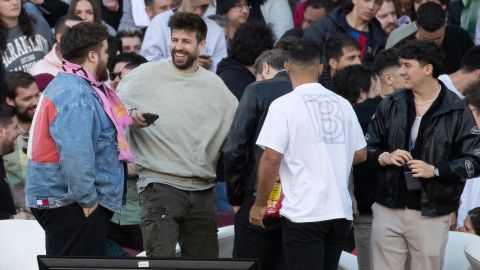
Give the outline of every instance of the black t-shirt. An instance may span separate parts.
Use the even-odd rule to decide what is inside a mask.
[[[0,219],[10,219],[11,215],[15,215],[16,211],[9,184],[8,185],[6,174],[2,156],[0,156]]]
[[[443,70],[440,74],[446,73],[447,74],[453,73],[459,69],[461,61],[464,55],[468,50],[474,46],[474,44],[468,33],[460,27],[456,26],[447,25],[445,30],[445,34],[442,46],[445,56],[443,63]],[[416,33],[415,32],[398,43],[395,47],[401,46],[408,40],[415,39]]]

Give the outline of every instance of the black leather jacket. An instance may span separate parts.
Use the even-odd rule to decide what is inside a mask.
[[[423,160],[439,169],[439,177],[422,180],[421,197],[420,203],[422,215],[427,216],[436,216],[448,214],[454,211],[458,208],[460,197],[464,187],[465,179],[479,175],[480,171],[480,142],[479,131],[472,114],[466,105],[454,93],[450,91],[440,82],[442,86],[439,96],[422,119],[415,145],[411,153],[414,159]],[[385,151],[392,152],[398,149],[409,150],[410,132],[415,116],[415,111],[412,92],[408,90],[404,90],[382,101],[369,127],[366,137],[368,145],[368,158],[378,161],[379,155]],[[391,166],[382,167],[378,164],[380,172],[375,202],[395,209],[404,177],[402,168]]]
[[[239,103],[231,128],[228,138],[223,149],[225,176],[228,198],[231,205],[241,205],[243,198],[252,194],[256,191],[257,176],[258,166],[263,150],[256,145],[256,141],[263,125],[270,105],[274,100],[283,95],[292,91],[292,85],[286,72],[281,70],[273,79],[251,84],[247,87]]]

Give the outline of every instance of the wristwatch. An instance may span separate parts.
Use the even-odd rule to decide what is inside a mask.
[[[439,177],[439,169],[438,168],[434,168],[433,173],[435,177]]]

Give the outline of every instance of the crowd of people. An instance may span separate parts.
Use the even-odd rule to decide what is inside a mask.
[[[477,1],[430,0],[171,0],[0,0],[0,99],[0,219],[36,219],[45,232],[47,256],[126,256],[145,250],[147,256],[175,257],[178,242],[183,257],[218,258],[217,213],[231,213],[234,217],[233,259],[257,259],[261,269],[337,269],[342,250],[356,251],[359,269],[431,269],[442,269],[449,230],[480,235],[480,44],[480,6]]]

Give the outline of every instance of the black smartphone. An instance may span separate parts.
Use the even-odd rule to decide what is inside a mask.
[[[148,126],[149,126],[155,122],[159,117],[159,115],[151,113],[143,113],[142,116],[146,119],[147,125]]]

